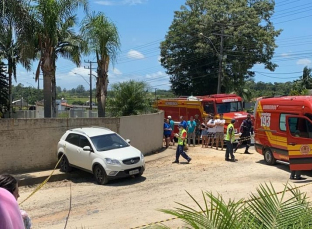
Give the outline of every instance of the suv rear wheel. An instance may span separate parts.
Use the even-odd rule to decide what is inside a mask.
[[[102,166],[98,165],[96,165],[93,170],[93,173],[96,180],[98,184],[103,185],[108,183],[108,178],[106,173]]]
[[[264,151],[264,159],[267,164],[272,165],[276,164],[276,160],[273,155],[270,149],[268,148],[267,147]]]
[[[72,168],[69,164],[69,162],[66,156],[64,154],[60,162],[60,170],[63,172],[69,172],[73,169]]]

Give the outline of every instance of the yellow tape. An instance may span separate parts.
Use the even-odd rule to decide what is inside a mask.
[[[142,225],[135,227],[129,229],[137,229],[146,227],[151,226],[162,223],[174,220],[180,218],[178,217],[172,217],[174,218],[169,218],[164,220],[153,222],[148,224]],[[295,187],[291,189],[286,190],[285,192],[286,192],[301,188],[309,185],[312,184],[312,183],[308,183],[297,187]],[[251,202],[257,199],[248,199],[250,200],[246,200],[241,202],[242,204],[245,203]],[[281,191],[276,193],[274,193],[278,195],[279,194],[283,193],[285,191]],[[198,213],[203,213],[207,211],[205,211],[198,211]],[[215,209],[210,209],[210,211],[214,210]],[[260,197],[256,198],[258,199],[262,198]],[[272,195],[274,195],[273,193]]]
[[[32,196],[46,184],[49,180],[53,174],[60,162],[64,155],[63,153],[62,155],[56,164],[53,170],[49,176],[50,177],[48,177],[33,191],[26,199],[22,201],[19,205],[21,205]]]

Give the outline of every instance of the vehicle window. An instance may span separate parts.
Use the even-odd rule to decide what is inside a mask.
[[[215,114],[215,112],[214,103],[212,102],[210,103],[205,103],[204,106],[204,110],[207,114],[211,114],[211,113]]]
[[[89,146],[91,149],[91,145],[88,139],[84,136],[80,136],[80,143],[79,144],[81,148],[86,147],[84,146]]]
[[[223,113],[238,112],[243,110],[242,107],[242,105],[240,101],[235,102],[219,103],[217,105],[217,113]]]
[[[79,146],[79,143],[80,135],[76,134],[69,134],[65,140],[66,141],[69,143],[73,144],[74,145]]]
[[[293,115],[295,114],[285,113],[281,113],[280,116],[279,126],[281,131],[286,131],[286,115]],[[295,129],[294,124],[295,126],[294,122],[291,127],[291,131],[295,131]]]
[[[120,148],[127,147],[130,145],[122,139],[119,135],[115,134],[109,134],[107,135],[103,135],[92,137],[91,136],[91,140],[93,144],[98,151],[103,151],[115,149]]]
[[[291,117],[288,119],[289,127],[290,131],[293,136],[303,138],[312,138],[312,124],[307,119],[298,117]]]

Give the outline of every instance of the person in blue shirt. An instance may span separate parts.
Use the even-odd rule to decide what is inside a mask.
[[[166,144],[166,148],[170,147],[169,146],[171,133],[172,131],[171,127],[169,123],[169,119],[165,119],[164,126],[164,135]]]
[[[180,123],[186,131],[187,128],[187,122],[184,120],[183,116],[180,116]]]
[[[194,119],[193,120],[193,116],[191,116],[189,121],[187,123],[187,138],[188,144],[190,147],[191,138],[193,142],[193,144],[194,148],[195,146],[195,133],[196,123]]]

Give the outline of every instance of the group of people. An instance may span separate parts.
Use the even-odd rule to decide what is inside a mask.
[[[18,205],[17,200],[19,197],[19,189],[17,180],[13,176],[6,174],[0,176],[0,228],[7,229],[31,229],[31,221],[29,217],[26,212],[20,209]]]
[[[215,119],[214,114],[211,114],[205,118],[203,122],[198,119],[198,115],[195,115],[195,120],[192,115],[189,121],[184,120],[183,116],[180,116],[179,133],[174,134],[174,122],[170,116],[165,120],[164,127],[164,138],[167,149],[171,141],[173,145],[175,136],[178,140],[178,145],[176,153],[176,160],[172,163],[179,163],[179,156],[182,155],[188,162],[192,159],[185,153],[185,145],[191,146],[191,139],[194,147],[195,146],[196,138],[199,145],[200,143],[200,137],[202,140],[202,148],[208,148],[209,144],[211,148],[215,145],[217,151],[220,145],[221,150],[223,150],[224,143],[226,143],[226,147],[225,158],[226,161],[237,161],[234,156],[234,154],[238,148],[242,145],[246,145],[244,153],[246,154],[250,154],[248,150],[250,146],[251,140],[251,134],[253,134],[253,125],[251,120],[251,116],[252,115],[248,114],[246,119],[242,123],[240,127],[240,138],[234,150],[233,148],[233,144],[235,137],[234,125],[236,121],[235,119],[232,119],[226,130],[226,135],[224,132],[225,120],[221,112],[218,119]]]

